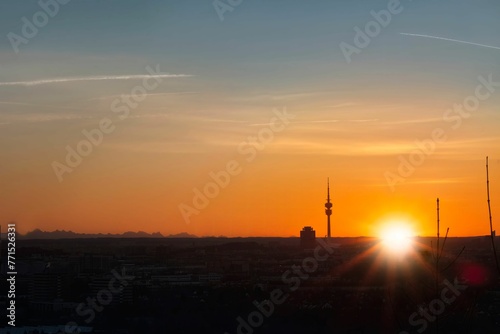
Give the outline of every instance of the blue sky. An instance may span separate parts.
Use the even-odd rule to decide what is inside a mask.
[[[221,21],[211,1],[107,0],[73,0],[59,8],[59,12],[15,53],[7,36],[11,32],[21,35],[22,17],[32,18],[40,9],[38,1],[3,0],[0,5],[0,141],[2,147],[4,200],[12,206],[11,211],[1,214],[0,219],[27,221],[30,227],[43,226],[47,220],[53,221],[52,228],[69,224],[48,207],[62,200],[70,207],[78,207],[75,191],[91,192],[86,185],[99,182],[117,170],[116,183],[123,182],[133,167],[145,171],[153,164],[163,165],[178,182],[163,180],[162,187],[188,201],[192,188],[205,182],[207,173],[225,162],[240,142],[268,121],[273,108],[286,107],[296,115],[295,126],[262,155],[286,155],[285,163],[292,166],[306,154],[335,160],[350,170],[361,159],[368,159],[363,164],[364,182],[384,185],[383,171],[397,166],[397,155],[411,151],[414,140],[425,136],[441,123],[444,110],[474,92],[480,75],[500,78],[500,45],[500,1],[470,1],[402,0],[402,13],[392,16],[391,22],[347,63],[339,46],[341,42],[353,44],[355,26],[362,28],[373,18],[369,12],[387,9],[388,1],[347,1],[245,0]],[[117,125],[117,130],[59,185],[50,163],[64,160],[66,146],[78,144],[82,130],[95,127],[103,117],[111,117],[110,103],[122,94],[127,94],[140,80],[108,80],[86,81],[87,77],[145,75],[147,66],[158,66],[164,72],[183,76],[165,79],[134,111],[131,118]],[[481,107],[433,158],[445,160],[448,166],[472,159],[480,159],[487,152],[499,154],[499,93],[484,101]],[[20,189],[30,186],[40,187],[54,194],[50,199],[35,192],[28,200],[37,203],[31,213],[23,213]],[[176,208],[179,199],[172,199],[161,214],[173,223],[166,230],[174,232],[185,231]],[[10,85],[9,82],[27,82],[59,78],[78,78],[82,81],[36,85]],[[431,182],[443,168],[417,174],[415,181]],[[493,46],[486,47],[425,37],[408,36],[400,33],[434,36]],[[145,198],[166,197],[160,190],[136,189]],[[328,165],[321,158],[314,170],[327,173]],[[160,170],[147,172],[159,179]],[[369,166],[377,166],[378,170],[364,170]],[[95,215],[85,218],[99,220]]]

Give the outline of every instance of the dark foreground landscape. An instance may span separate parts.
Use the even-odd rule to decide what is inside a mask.
[[[80,238],[49,240],[19,239],[16,246],[16,327],[5,327],[2,332],[11,333],[246,333],[498,333],[500,326],[500,288],[489,237],[448,238],[436,268],[435,252],[431,247],[432,238],[415,238],[412,250],[405,254],[389,254],[374,238],[333,238],[329,240],[318,239],[312,244],[303,244],[299,238]],[[6,294],[2,294],[1,309],[8,308]],[[2,292],[9,289],[8,280],[2,279]],[[7,272],[5,256],[2,256],[2,275]],[[1,254],[6,254],[7,248],[3,241]]]

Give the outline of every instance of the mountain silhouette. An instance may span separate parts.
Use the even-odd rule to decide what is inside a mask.
[[[162,235],[160,232],[149,233],[142,231],[129,231],[119,234],[113,234],[109,233],[105,234],[101,233],[96,234],[78,233],[71,231],[62,230],[48,231],[43,231],[39,229],[36,229],[25,234],[18,234],[17,239],[65,239],[88,238],[197,238],[197,236],[184,232],[176,234],[171,234],[167,236]]]

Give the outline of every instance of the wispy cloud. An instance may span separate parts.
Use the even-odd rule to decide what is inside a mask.
[[[353,119],[351,120],[347,120],[345,121],[354,122],[360,123],[369,122],[375,122],[379,120],[380,119]]]
[[[208,122],[212,122],[229,123],[247,123],[246,121],[240,120],[222,119],[207,119],[204,121]]]
[[[405,180],[405,184],[420,184],[424,185],[429,184],[454,184],[470,182],[472,178],[447,178],[443,179],[425,178],[427,179],[423,179],[409,180],[410,179]],[[378,187],[387,187],[387,183],[385,181],[384,183],[380,183],[366,184],[367,186]]]
[[[449,178],[445,179],[433,179],[413,180],[408,181],[405,183],[420,184],[450,184],[461,183],[470,182],[472,178]]]
[[[328,123],[349,122],[357,123],[374,122],[378,121],[378,119],[343,119],[345,120],[339,119],[331,119],[329,120],[318,120],[302,121],[290,122],[290,124],[309,124]],[[271,123],[256,123],[252,124],[249,124],[249,126],[267,126],[273,124]]]
[[[236,123],[238,124],[247,123],[249,122],[241,120],[221,119],[217,119],[205,117],[181,116],[185,120],[199,121],[201,123]],[[176,112],[167,112],[163,113],[158,113],[146,114],[134,115],[128,117],[130,118],[167,118],[172,119],[176,116]]]
[[[280,92],[272,93],[258,94],[249,96],[235,97],[231,97],[227,99],[234,102],[254,102],[266,100],[275,101],[289,100],[307,98],[315,97],[321,95],[330,94],[333,92],[323,91],[315,91],[311,92],[296,92],[288,93]]]
[[[157,93],[145,94],[145,96],[173,96],[191,94],[196,94],[199,92],[190,91],[187,91],[183,92],[173,92]],[[115,95],[110,95],[92,98],[87,101],[102,100],[103,100],[125,96],[129,96],[131,94],[113,94]]]
[[[13,117],[9,117],[7,120],[12,121],[9,124],[13,122],[21,122],[36,123],[42,122],[65,121],[70,121],[77,120],[92,119],[93,117],[88,115],[66,114],[50,113],[48,114],[36,114],[14,115]]]
[[[333,120],[317,120],[307,121],[289,122],[292,124],[303,124],[322,123],[336,123],[340,121],[336,119],[331,119]],[[267,122],[269,123],[259,123],[249,124],[249,126],[269,126],[275,123],[273,123]]]
[[[428,38],[442,40],[460,43],[478,46],[488,48],[500,50],[500,47],[493,46],[482,44],[471,42],[460,40],[447,38],[435,36],[418,34],[406,33],[399,33],[402,35],[417,37]]]
[[[388,121],[382,123],[384,124],[397,125],[410,124],[429,123],[440,122],[444,121],[442,117],[435,117],[434,118],[416,119],[400,120],[392,121]]]
[[[88,111],[85,109],[72,107],[64,106],[58,106],[48,105],[29,103],[20,102],[0,101],[0,105],[6,105],[23,106],[36,108],[40,108],[44,107],[61,109],[68,110]]]
[[[32,86],[49,84],[73,82],[92,81],[115,80],[130,80],[135,79],[158,78],[175,78],[190,77],[193,75],[179,74],[160,74],[156,75],[126,75],[104,76],[73,77],[41,79],[37,80],[27,81],[5,82],[0,82],[0,86]]]
[[[331,109],[347,107],[353,106],[357,105],[357,103],[351,102],[346,102],[344,103],[338,103],[340,104],[326,106],[325,108]]]

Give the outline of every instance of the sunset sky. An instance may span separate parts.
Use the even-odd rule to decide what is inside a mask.
[[[435,235],[436,197],[441,199],[442,234],[449,225],[451,236],[486,235],[489,231],[486,191],[485,156],[489,155],[493,222],[500,232],[500,2],[494,0],[470,1],[401,0],[398,14],[347,61],[340,46],[343,42],[355,47],[355,27],[362,29],[374,18],[370,12],[388,10],[388,1],[339,1],[245,0],[220,18],[211,1],[119,0],[74,0],[59,6],[58,12],[14,50],[9,32],[22,37],[24,23],[42,10],[37,1],[4,0],[0,5],[0,224],[16,221],[18,231],[66,229],[86,233],[140,231],[168,234],[186,232],[200,236],[297,236],[304,225],[314,226],[318,236],[326,235],[326,179],[330,177],[333,207],[332,236],[377,235],[381,225],[393,221],[407,222],[418,235]],[[53,163],[66,164],[67,147],[74,149],[86,138],[82,131],[95,131],[106,118],[113,128],[72,171],[57,177]],[[209,173],[221,171],[235,160],[239,173],[230,176],[229,183],[198,210],[193,203],[197,188],[201,192],[212,179]],[[424,160],[391,188],[386,177],[397,174],[402,159],[408,161],[418,142],[429,141],[437,130],[446,139],[432,145],[429,154],[412,155]],[[161,82],[123,116],[125,105],[121,100],[142,87],[148,68],[163,72],[149,83]],[[251,160],[249,137],[272,132],[272,138],[259,146]],[[484,98],[462,116],[452,108],[473,100],[478,90]],[[292,115],[285,123],[273,123],[277,113]],[[188,206],[197,212],[184,219],[182,209]],[[496,84],[483,85],[488,78]]]

